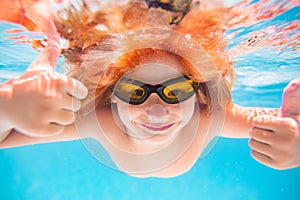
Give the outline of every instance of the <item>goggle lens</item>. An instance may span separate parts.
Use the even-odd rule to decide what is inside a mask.
[[[117,96],[128,103],[137,103],[141,101],[145,98],[146,92],[144,88],[138,85],[136,85],[132,83],[120,82],[122,83],[119,83],[117,88],[116,89],[115,94],[118,94],[115,96]]]
[[[194,86],[194,81],[192,80],[181,77],[173,79],[164,83],[155,86],[143,83],[139,81],[128,79],[124,79],[119,82],[115,88],[114,93],[115,95],[125,102],[136,105],[141,104],[149,97],[151,93],[156,93],[167,103],[171,104],[175,104],[183,101],[191,97],[195,93],[196,89]]]
[[[172,85],[167,86],[163,89],[163,93],[165,98],[172,102],[179,102],[184,100],[188,98],[194,94],[194,90],[193,85],[192,87],[193,81],[191,80],[184,80],[186,81],[181,81],[176,83],[170,84]]]

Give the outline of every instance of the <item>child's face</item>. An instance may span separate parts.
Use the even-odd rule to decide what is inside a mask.
[[[183,127],[186,126],[193,116],[196,96],[193,90],[182,102],[171,104],[165,101],[155,92],[150,94],[150,95],[143,103],[136,105],[131,104],[122,100],[116,96],[113,97],[113,101],[117,106],[117,111],[120,119],[125,128],[126,133],[130,136],[132,140],[150,145],[165,145],[173,141],[176,136]],[[163,57],[155,56],[152,57],[144,63],[132,70],[125,75],[126,78],[138,81],[144,83],[144,84],[155,85],[161,84],[173,79],[177,80],[178,77],[183,77],[184,73],[184,66],[170,54]]]

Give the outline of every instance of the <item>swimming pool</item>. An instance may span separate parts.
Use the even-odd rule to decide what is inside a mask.
[[[299,192],[300,168],[281,171],[271,169],[258,163],[250,157],[250,150],[247,139],[228,139],[220,138],[214,148],[206,158],[199,160],[189,172],[176,178],[163,179],[157,178],[150,178],[142,179],[134,178],[109,168],[101,164],[88,153],[80,141],[36,145],[0,150],[1,169],[0,174],[0,199],[148,199],[275,199],[298,199],[300,196]],[[253,50],[246,49],[244,53],[235,57],[237,64],[236,70],[238,78],[233,91],[233,101],[238,104],[248,106],[280,107],[282,90],[289,80],[300,76],[300,53],[299,46],[293,50],[287,49],[279,51],[275,51],[277,47],[265,47],[262,39]],[[5,39],[9,35],[2,31],[12,28],[11,24],[0,24],[0,46],[1,50],[0,61],[0,80],[3,81],[22,73],[38,53],[25,45],[17,45]],[[290,22],[300,19],[300,7],[294,7],[269,20],[265,20],[243,28],[228,30],[228,36],[233,38],[228,50],[233,51],[239,44],[254,33],[260,34],[259,30],[263,29],[267,31],[275,30],[269,34],[280,34],[280,27],[286,26]],[[21,33],[24,35],[29,37],[30,33]],[[296,29],[299,35],[300,30]]]

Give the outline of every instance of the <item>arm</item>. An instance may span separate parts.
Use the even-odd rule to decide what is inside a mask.
[[[274,108],[257,108],[245,107],[233,104],[229,106],[228,107],[226,111],[226,116],[223,131],[221,135],[221,136],[225,137],[234,138],[249,138],[249,131],[250,129],[253,125],[253,119],[254,119],[258,116],[278,116],[280,109]]]
[[[13,127],[9,122],[9,121],[6,116],[5,112],[6,108],[5,109],[6,104],[5,102],[9,97],[8,98],[9,93],[8,91],[10,90],[7,86],[5,82],[4,84],[0,85],[0,143],[7,138],[7,137],[10,133],[12,131]]]
[[[1,142],[0,143],[0,149],[5,148],[9,148],[21,146],[37,144],[43,143],[56,142],[68,141],[80,139],[79,135],[78,135],[74,125],[72,124],[68,126],[65,126],[63,132],[57,135],[46,137],[34,137],[28,136],[18,132],[15,130],[10,130],[7,134],[5,139]]]
[[[300,77],[290,82],[284,90],[282,105],[280,109],[245,108],[234,105],[230,108],[228,110],[225,123],[223,136],[230,137],[250,137],[249,145],[252,150],[251,154],[253,158],[267,166],[277,169],[286,169],[300,166]]]

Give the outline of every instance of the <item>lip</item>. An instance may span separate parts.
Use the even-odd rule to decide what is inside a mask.
[[[144,124],[141,124],[142,126],[152,131],[156,132],[160,131],[164,131],[172,127],[175,123],[172,123],[164,126],[156,127]]]

